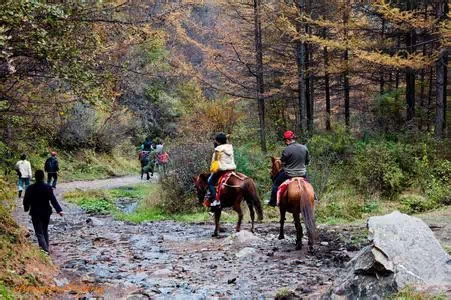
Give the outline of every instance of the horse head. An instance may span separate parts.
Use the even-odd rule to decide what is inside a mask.
[[[282,169],[282,162],[280,158],[278,157],[271,157],[272,167],[271,166],[271,171],[270,176],[271,174],[271,179],[274,180],[275,178],[279,173]]]
[[[208,180],[209,174],[203,173],[199,174],[201,175],[195,176],[194,175],[193,180],[196,190],[196,194],[198,198],[199,203],[202,203],[204,200],[205,196],[207,192],[208,186]]]

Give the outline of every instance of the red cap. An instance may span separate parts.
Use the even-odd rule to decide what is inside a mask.
[[[51,154],[51,156],[56,156],[58,154],[54,151],[52,151]]]
[[[295,137],[295,135],[293,131],[285,131],[283,135],[283,138],[286,139],[294,139]]]

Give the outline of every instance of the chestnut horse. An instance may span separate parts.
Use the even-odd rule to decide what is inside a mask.
[[[280,228],[279,239],[284,239],[284,224],[286,211],[292,213],[296,230],[296,249],[298,250],[302,248],[302,243],[303,231],[300,219],[300,214],[302,213],[308,236],[309,251],[313,251],[313,246],[317,236],[314,212],[314,191],[312,186],[308,181],[303,178],[298,179],[289,184],[284,194],[280,198],[279,206],[280,214]],[[271,157],[272,162],[271,177],[274,180],[277,175],[282,169],[282,163],[280,159],[281,158]]]
[[[232,174],[222,189],[220,196],[220,206],[213,208],[215,219],[215,229],[212,236],[214,237],[218,236],[220,224],[219,224],[222,208],[231,207],[238,215],[238,221],[236,227],[236,231],[239,233],[243,217],[243,213],[241,207],[241,202],[245,200],[249,208],[251,220],[251,230],[253,233],[255,216],[254,207],[255,207],[260,222],[263,218],[263,212],[254,181],[250,178],[240,173],[235,173],[236,175]],[[208,189],[208,177],[211,175],[203,173],[198,176],[193,178],[194,181],[199,202],[203,201]]]

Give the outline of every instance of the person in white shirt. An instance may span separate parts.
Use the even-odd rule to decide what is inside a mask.
[[[25,159],[27,158],[26,154],[21,154],[20,159],[16,164],[15,168],[17,173],[19,177],[18,184],[18,197],[21,198],[23,190],[24,190],[30,185],[30,181],[32,177],[32,173],[31,166],[30,162]]]

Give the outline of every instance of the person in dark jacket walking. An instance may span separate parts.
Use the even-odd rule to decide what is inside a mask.
[[[56,157],[56,152],[52,151],[54,152],[51,152],[51,156],[46,160],[44,167],[45,172],[47,172],[47,184],[53,186],[51,187],[56,188],[57,181],[58,177],[59,167],[58,159]],[[52,181],[53,178],[53,183]]]
[[[274,180],[271,192],[271,197],[267,205],[276,206],[277,198],[277,191],[280,185],[285,181],[292,178],[297,177],[307,177],[307,172],[306,167],[309,162],[309,154],[308,150],[306,146],[298,143],[294,140],[296,135],[291,131],[286,131],[283,135],[284,143],[287,145],[282,154],[281,159],[284,167],[282,171],[278,174]]]
[[[25,212],[29,212],[31,216],[34,229],[40,248],[47,253],[49,252],[49,246],[48,227],[52,210],[51,205],[61,217],[64,215],[62,209],[59,204],[54,195],[52,188],[48,185],[44,183],[44,171],[38,169],[35,173],[35,178],[36,182],[28,187],[25,193],[23,204]]]

